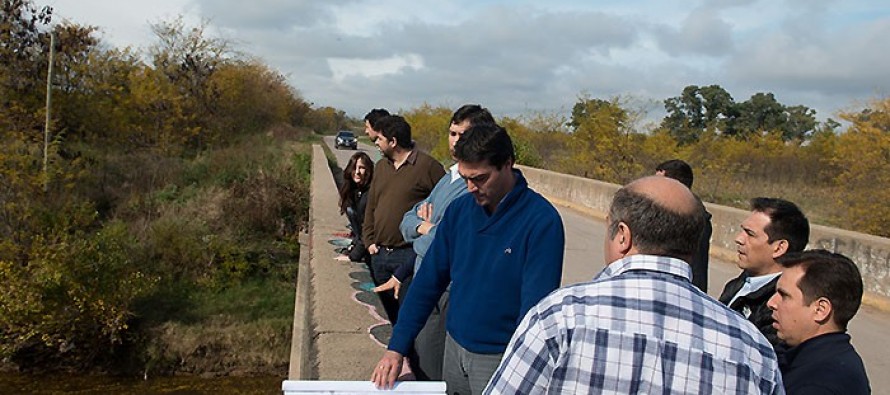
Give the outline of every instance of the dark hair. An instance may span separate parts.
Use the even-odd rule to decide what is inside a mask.
[[[657,202],[650,197],[635,191],[625,186],[617,191],[614,196],[609,211],[609,237],[614,238],[618,230],[619,221],[625,223],[631,230],[634,244],[640,253],[669,256],[680,259],[688,259],[697,248],[699,236],[703,230],[705,222],[704,207],[699,199],[695,198],[695,208],[689,212],[678,212],[670,209]]]
[[[484,108],[477,104],[466,104],[457,109],[454,113],[451,119],[451,124],[459,124],[465,121],[469,121],[470,125],[476,125],[486,123],[495,124],[495,121],[488,109]]]
[[[809,223],[807,218],[798,207],[792,202],[777,198],[758,197],[751,200],[751,209],[757,212],[761,212],[765,214],[770,218],[770,222],[764,229],[768,237],[768,242],[772,243],[777,240],[787,240],[789,245],[788,252],[796,252],[803,251],[809,240]]]
[[[515,161],[514,150],[512,142],[505,128],[493,123],[482,123],[480,124],[475,124],[463,133],[461,137],[455,145],[454,154],[455,158],[459,161],[474,163],[486,162],[491,165],[499,169],[503,167],[508,161]]]
[[[364,120],[368,122],[372,129],[377,130],[377,122],[382,118],[391,115],[386,109],[379,108],[381,109],[373,109],[365,115]]]
[[[377,123],[377,127],[373,128],[389,140],[395,138],[398,146],[402,148],[409,149],[413,146],[410,124],[402,116],[396,115],[391,115],[381,118]]]
[[[663,171],[665,176],[675,179],[691,189],[693,184],[694,178],[693,172],[691,166],[683,160],[673,159],[664,162],[656,166],[656,171]]]
[[[825,297],[831,302],[834,313],[834,322],[845,331],[849,321],[857,312],[861,304],[863,292],[863,281],[858,267],[846,256],[820,249],[786,254],[778,258],[777,262],[785,268],[800,266],[805,272],[796,285],[801,289],[805,303],[809,305],[818,298]]]
[[[370,182],[373,178],[373,173],[374,163],[368,155],[364,152],[358,152],[353,154],[343,171],[343,182],[339,190],[340,199],[339,197],[340,214],[344,214],[348,207],[354,206],[358,199],[358,193],[367,191],[370,186]],[[360,185],[355,183],[352,176],[358,161],[362,160],[367,166],[367,171],[364,184]]]

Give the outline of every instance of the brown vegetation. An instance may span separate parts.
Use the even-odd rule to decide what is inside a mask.
[[[797,202],[816,223],[883,236],[890,234],[890,155],[890,98],[875,99],[860,111],[839,114],[849,125],[844,127],[830,119],[822,124],[811,122],[808,130],[800,130],[799,123],[792,123],[794,133],[781,129],[758,129],[756,124],[739,117],[733,135],[721,133],[719,124],[705,124],[693,133],[688,127],[680,134],[671,132],[668,121],[650,131],[640,131],[638,127],[642,114],[618,99],[603,100],[582,96],[576,105],[571,119],[545,114],[536,114],[516,119],[507,117],[499,120],[513,137],[518,163],[620,184],[654,172],[655,165],[667,159],[680,158],[690,163],[696,171],[694,189],[705,201],[745,208],[749,199],[758,196],[780,197]],[[449,108],[424,105],[404,113],[414,129],[415,141],[442,161],[447,159],[445,126],[451,114]],[[787,107],[768,101],[767,109],[790,108],[789,120],[804,112],[801,106]],[[743,103],[750,112],[756,101],[772,95],[755,95],[758,99]],[[674,136],[684,136],[682,142]]]
[[[23,369],[75,368],[162,372],[179,368],[197,372],[201,368],[185,363],[195,355],[169,340],[200,332],[203,325],[222,335],[195,336],[194,348],[203,350],[233,347],[220,355],[245,354],[246,340],[229,342],[218,339],[238,327],[275,340],[277,349],[289,334],[294,267],[299,250],[294,236],[305,223],[308,210],[309,150],[294,142],[307,138],[307,123],[324,124],[331,116],[309,107],[280,75],[259,62],[231,54],[226,42],[204,36],[202,27],[188,28],[179,20],[153,25],[159,41],[147,50],[147,62],[131,50],[108,49],[94,37],[95,29],[64,22],[51,28],[57,40],[49,146],[44,150],[43,134],[51,9],[35,7],[29,0],[4,1],[0,19],[0,280],[0,363]],[[279,352],[270,353],[247,367],[208,367],[213,372],[282,368]],[[220,305],[225,295],[236,295],[241,304]]]

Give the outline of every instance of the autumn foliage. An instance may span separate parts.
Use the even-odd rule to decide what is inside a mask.
[[[137,340],[133,325],[143,325],[159,304],[158,295],[179,290],[216,290],[256,278],[293,275],[285,267],[296,260],[293,239],[308,212],[308,153],[287,151],[289,141],[304,135],[306,123],[324,123],[332,117],[309,106],[281,75],[259,61],[233,53],[226,42],[205,36],[202,27],[187,27],[179,19],[153,25],[158,41],[146,50],[109,48],[96,38],[96,28],[64,22],[51,27],[52,10],[24,0],[3,1],[0,11],[0,282],[0,360],[17,364],[19,368],[56,366],[87,367],[110,360],[118,347]],[[44,149],[45,103],[50,30],[56,39],[48,145]]]
[[[687,87],[680,96],[665,100],[667,115],[658,126],[643,127],[645,113],[621,98],[598,99],[582,93],[568,118],[550,114],[535,114],[497,119],[509,131],[514,142],[518,163],[620,184],[653,172],[657,163],[674,158],[684,159],[692,165],[696,174],[694,189],[705,201],[745,208],[749,199],[756,196],[782,197],[799,203],[814,222],[877,235],[890,236],[890,162],[890,99],[876,99],[859,111],[838,114],[846,125],[830,119],[816,123],[814,111],[803,106],[787,106],[777,102],[771,94],[760,93],[741,103],[736,103],[728,92],[713,84],[708,87]],[[403,112],[413,127],[415,139],[422,149],[428,150],[441,160],[447,160],[447,138],[444,132],[452,109],[424,104]]]

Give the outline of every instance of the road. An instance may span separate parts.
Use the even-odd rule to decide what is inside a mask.
[[[605,235],[605,222],[568,208],[556,206],[563,219],[566,235],[565,257],[562,284],[566,285],[590,280],[594,276],[604,267],[603,242]],[[849,330],[855,347],[864,360],[874,395],[890,395],[890,375],[883,375],[890,366],[890,345],[884,342],[890,333],[890,312],[882,311],[870,306],[863,306],[850,323]],[[710,295],[716,298],[726,282],[737,275],[739,271],[734,263],[712,258],[709,273]],[[339,163],[345,164],[354,151],[333,149],[333,137],[325,137],[325,141],[337,157]],[[359,149],[367,152],[374,160],[380,156],[375,147],[361,144]]]

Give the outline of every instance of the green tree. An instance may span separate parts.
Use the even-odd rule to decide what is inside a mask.
[[[734,116],[735,104],[731,95],[718,85],[702,86],[690,85],[685,88],[680,96],[667,99],[663,103],[668,115],[663,119],[661,127],[668,131],[673,138],[683,145],[695,142],[706,132],[710,133],[721,132],[726,129],[726,122]]]
[[[808,139],[817,128],[816,111],[805,106],[799,105],[796,106],[786,107],[787,118],[782,130],[782,138],[786,141],[797,141],[801,142]]]
[[[815,110],[800,105],[788,107],[778,102],[772,93],[756,93],[748,100],[737,105],[737,113],[735,118],[731,120],[728,134],[744,138],[768,132],[779,132],[784,141],[805,141],[816,128]]]

